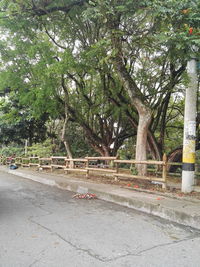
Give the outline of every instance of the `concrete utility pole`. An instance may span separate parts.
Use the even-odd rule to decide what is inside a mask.
[[[183,155],[182,178],[182,192],[187,193],[192,192],[195,180],[194,178],[195,166],[195,156],[196,134],[196,123],[197,89],[198,80],[197,77],[197,62],[196,58],[192,58],[192,59],[188,61],[187,70],[190,81],[187,89],[186,90],[185,104],[184,127],[184,132],[183,151]]]

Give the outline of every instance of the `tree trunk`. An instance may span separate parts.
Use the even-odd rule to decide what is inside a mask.
[[[113,60],[114,66],[119,77],[121,81],[131,100],[131,104],[135,107],[137,111],[139,116],[139,120],[137,133],[136,150],[136,160],[146,160],[147,150],[147,140],[148,128],[151,121],[151,111],[145,98],[141,91],[138,87],[135,81],[125,66],[123,53],[122,42],[120,36],[116,30],[119,30],[120,20],[120,16],[116,16],[111,19],[110,23],[111,37],[112,45],[115,50],[115,56],[113,56]],[[142,164],[136,166],[139,175],[146,175],[147,167],[146,165]]]
[[[71,159],[73,158],[73,156],[69,142],[66,136],[66,126],[68,121],[68,117],[66,113],[64,123],[63,125],[61,139],[64,144],[67,154],[68,158]],[[70,161],[70,168],[73,168],[74,166],[73,161]]]
[[[68,158],[70,159],[74,158],[73,157],[70,146],[68,140],[63,140],[64,145],[67,152]]]
[[[147,158],[147,142],[148,128],[151,121],[151,112],[149,115],[149,112],[145,113],[143,113],[143,112],[139,114],[139,120],[137,132],[136,149],[136,160],[139,161],[145,161]],[[143,176],[146,175],[147,171],[147,165],[143,164],[137,164],[136,166],[138,173],[138,174]]]
[[[149,148],[151,154],[154,160],[160,160],[158,161],[162,160],[162,152],[157,143],[154,135],[150,130],[148,130],[147,141]]]
[[[111,156],[110,149],[110,148],[104,145],[102,145],[104,152],[104,156],[106,157],[110,157]]]
[[[148,148],[153,158],[153,159],[158,160],[162,160],[162,154],[160,149],[157,143],[154,135],[151,131],[152,130],[148,129],[147,136],[147,142]],[[132,126],[137,129],[138,127],[138,123],[131,115],[127,109],[126,111],[126,115],[127,115]]]

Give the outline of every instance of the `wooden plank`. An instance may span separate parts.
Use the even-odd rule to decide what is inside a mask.
[[[72,171],[83,172],[87,172],[87,170],[85,169],[80,169],[76,168],[74,169],[68,168],[63,169],[67,171]]]
[[[182,162],[167,162],[167,166],[168,165],[181,166],[182,164]]]
[[[52,167],[59,168],[65,168],[66,166],[65,165],[61,165],[51,164]]]
[[[118,177],[130,178],[137,179],[142,179],[146,180],[155,181],[165,182],[165,180],[161,178],[155,177],[149,177],[134,175],[122,173],[116,173],[115,176]]]
[[[39,161],[51,161],[51,158],[40,158]]]
[[[52,168],[51,165],[38,165],[42,168]]]
[[[29,163],[29,166],[40,166],[40,164],[36,163]]]
[[[114,163],[119,163],[134,164],[143,164],[152,165],[150,164],[159,165],[164,165],[164,162],[162,161],[144,161],[128,160],[114,160]]]
[[[68,158],[60,156],[59,156],[52,156],[51,159],[64,159],[64,160]]]
[[[92,160],[114,160],[118,158],[116,157],[85,157],[85,159]]]
[[[70,159],[66,158],[65,161],[70,161],[68,162],[72,161],[76,162],[75,161],[83,162],[87,162],[87,159],[83,159],[79,158],[75,159]]]
[[[101,171],[105,172],[116,173],[116,170],[109,169],[95,168],[86,168],[86,170],[90,171],[94,171],[103,172]]]
[[[39,157],[29,157],[29,159],[39,159]]]

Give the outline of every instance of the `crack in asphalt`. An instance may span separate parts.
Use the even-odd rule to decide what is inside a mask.
[[[199,234],[194,236],[193,235],[182,239],[180,240],[178,240],[171,242],[158,245],[156,245],[152,247],[139,251],[137,254],[139,256],[144,253],[160,247],[162,247],[174,245],[185,242],[191,240],[200,238],[200,235]]]
[[[42,207],[36,203],[35,202],[33,198],[25,197],[23,198],[28,201],[32,205],[46,213],[47,214],[30,216],[28,219],[31,223],[35,224],[43,229],[47,231],[51,234],[56,236],[64,242],[75,249],[75,250],[80,251],[97,260],[98,260],[103,263],[107,263],[119,260],[120,259],[128,257],[140,257],[144,255],[146,253],[155,249],[164,247],[168,247],[184,242],[194,239],[196,239],[200,238],[200,233],[199,231],[195,229],[195,233],[191,234],[187,237],[183,238],[179,240],[174,240],[174,241],[161,244],[150,247],[145,249],[139,250],[139,247],[135,247],[134,251],[126,250],[124,254],[113,257],[104,257],[96,253],[91,249],[86,249],[79,246],[73,243],[72,241],[68,240],[60,234],[45,226],[34,220],[34,219],[46,216],[53,214],[54,213]],[[38,263],[43,257],[42,253],[48,249],[44,249],[37,255],[35,260],[28,266],[31,267]]]
[[[49,228],[37,222],[32,219],[33,217],[32,215],[28,220],[33,223],[39,226],[47,231],[51,233],[51,234],[56,236],[69,245],[79,251],[85,252],[86,253],[90,256],[102,262],[106,262],[106,259],[102,257],[101,257],[97,254],[95,254],[92,250],[88,249],[86,249],[79,247],[78,246],[74,244],[70,241],[66,239],[58,233],[53,231]]]
[[[179,243],[185,242],[186,241],[195,239],[200,238],[200,237],[199,233],[198,236],[190,236],[185,238],[181,240],[170,242],[162,244],[156,245],[146,249],[140,251],[136,253],[134,253],[130,252],[124,255],[119,256],[114,258],[111,258],[113,259],[108,261],[112,261],[116,261],[116,260],[130,256],[139,257],[146,252],[153,250],[160,247],[165,247],[178,244]]]
[[[33,261],[28,267],[32,267],[33,266],[37,263],[42,259],[42,255],[40,258]],[[44,249],[37,255],[39,256],[47,250],[48,249]]]
[[[29,221],[35,224],[44,229],[52,234],[56,236],[63,241],[69,245],[77,250],[85,253],[89,255],[89,256],[98,260],[105,263],[112,262],[120,259],[123,258],[131,256],[138,257],[143,256],[141,255],[149,251],[156,249],[156,248],[165,247],[188,241],[194,239],[200,238],[200,234],[198,233],[199,234],[196,233],[185,238],[180,240],[178,240],[171,242],[166,243],[153,246],[149,248],[136,252],[129,252],[123,255],[118,256],[110,258],[106,258],[99,255],[95,253],[90,249],[85,249],[78,246],[74,244],[70,241],[68,240],[58,233],[53,231],[49,228],[33,220],[33,216],[32,215],[29,219]],[[140,247],[138,247],[134,250],[136,250]]]

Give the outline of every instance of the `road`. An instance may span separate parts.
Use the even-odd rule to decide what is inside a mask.
[[[0,267],[76,267],[131,267],[135,266],[154,267],[158,266],[173,267],[200,267],[200,232],[190,228],[180,226],[161,219],[107,202],[99,200],[85,200],[73,199],[73,193],[48,186],[43,185],[8,174],[0,172]]]

